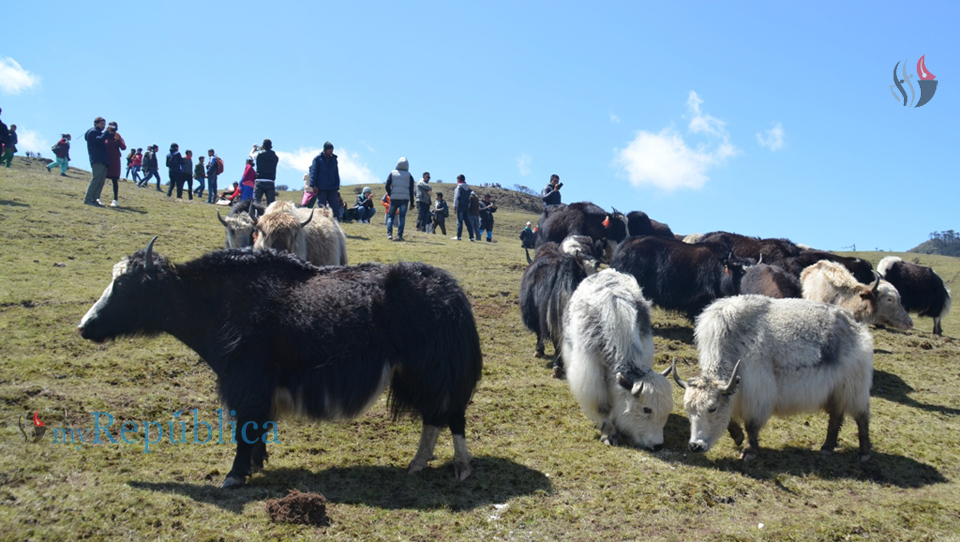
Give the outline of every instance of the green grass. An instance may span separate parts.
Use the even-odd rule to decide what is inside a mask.
[[[536,215],[502,209],[496,214],[495,243],[455,242],[444,236],[407,231],[405,244],[387,242],[380,208],[373,225],[346,224],[350,262],[422,261],[451,271],[467,292],[477,317],[485,361],[483,377],[468,413],[467,437],[474,459],[474,476],[463,483],[454,480],[449,432],[442,435],[432,467],[413,476],[403,470],[416,450],[419,422],[391,420],[383,398],[357,420],[334,424],[284,418],[266,470],[236,492],[218,489],[235,453],[229,445],[156,445],[145,455],[142,444],[54,444],[49,433],[40,444],[24,445],[15,418],[38,409],[48,427],[93,426],[92,411],[110,411],[120,420],[170,420],[176,410],[198,408],[202,419],[213,422],[218,407],[214,375],[195,353],[171,337],[126,339],[100,346],[80,339],[75,326],[109,281],[112,265],[159,235],[155,250],[179,262],[222,247],[223,233],[212,206],[170,201],[153,191],[121,183],[120,209],[96,209],[81,204],[88,177],[75,170],[68,179],[44,171],[38,161],[16,160],[12,169],[0,168],[0,229],[5,239],[0,255],[0,539],[201,539],[248,540],[326,537],[369,540],[531,539],[892,540],[955,540],[960,529],[960,344],[960,320],[953,314],[944,321],[945,337],[931,336],[931,319],[920,319],[908,334],[876,329],[872,432],[875,453],[868,464],[857,463],[855,424],[844,426],[837,455],[823,459],[818,451],[827,430],[825,414],[771,420],[761,434],[761,458],[745,466],[728,436],[705,456],[685,452],[689,426],[682,412],[680,389],[665,432],[665,450],[657,453],[603,445],[566,387],[533,353],[534,338],[522,328],[516,297],[525,261],[517,236],[524,223]],[[265,503],[292,488],[324,494],[332,524],[325,528],[270,523]],[[657,369],[678,357],[686,377],[697,372],[691,325],[677,314],[654,312]],[[949,282],[960,274],[960,259],[919,255]],[[857,253],[876,264],[886,253]],[[282,199],[299,200],[299,192],[281,194]],[[345,201],[352,201],[352,187],[344,190]]]

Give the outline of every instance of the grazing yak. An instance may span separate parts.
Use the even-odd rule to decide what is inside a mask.
[[[804,269],[820,261],[826,260],[839,263],[849,270],[857,281],[863,284],[872,284],[875,280],[876,275],[870,262],[861,258],[840,256],[829,252],[814,250],[803,250],[800,255],[779,260],[775,264],[799,278]]]
[[[725,246],[736,255],[741,257],[764,261],[768,263],[775,263],[785,258],[799,256],[802,251],[797,245],[787,239],[775,238],[762,239],[757,237],[751,237],[723,231],[717,231],[703,235],[699,242],[716,242]]]
[[[633,276],[607,269],[585,279],[571,297],[564,316],[563,350],[567,364],[568,383],[584,414],[600,427],[602,443],[614,445],[622,439],[633,445],[656,451],[662,448],[664,426],[673,407],[672,387],[666,377],[670,369],[661,374],[652,370],[654,346],[649,306]]]
[[[298,208],[292,203],[278,200],[268,206],[265,213],[256,223],[254,248],[259,249],[272,248],[293,253],[304,260],[319,266],[330,265],[347,265],[348,261],[345,235],[333,215],[329,207],[323,206],[316,210]]]
[[[620,245],[611,263],[612,267],[619,271],[632,274],[637,280],[646,298],[662,308],[681,311],[691,320],[716,298],[740,294],[740,283],[746,267],[755,261],[734,256],[724,246],[714,243],[689,244],[671,239],[652,237],[639,237],[629,239]]]
[[[835,306],[801,299],[775,299],[754,295],[743,295],[716,301],[700,315],[695,328],[701,375],[686,381],[681,380],[673,363],[674,380],[684,390],[684,408],[692,425],[688,449],[697,453],[710,451],[726,428],[738,447],[743,441],[743,421],[749,441],[740,456],[744,460],[754,459],[759,452],[758,434],[771,415],[781,417],[824,410],[829,414],[827,437],[820,451],[829,456],[837,445],[837,437],[845,415],[850,414],[858,425],[860,461],[870,458],[869,405],[873,366],[873,340],[866,327],[856,322],[848,312]]]
[[[651,236],[669,238],[676,238],[668,225],[649,218],[645,212],[639,211],[632,211],[627,214],[628,228],[629,236]]]
[[[543,358],[545,342],[549,339],[553,344],[555,353],[554,376],[560,379],[564,373],[564,363],[561,353],[563,315],[567,302],[580,283],[588,276],[596,272],[596,261],[591,250],[591,238],[583,236],[571,236],[559,246],[555,243],[547,243],[538,248],[533,262],[526,270],[521,280],[519,298],[522,320],[526,328],[537,335],[535,355]]]
[[[949,289],[945,286],[943,281],[932,268],[907,262],[898,257],[888,256],[881,260],[877,269],[881,276],[895,287],[899,293],[901,303],[907,312],[916,312],[920,316],[928,316],[934,319],[933,334],[942,335],[941,321],[950,311],[952,300]]]
[[[627,218],[615,209],[609,213],[593,203],[579,202],[566,205],[552,205],[545,208],[539,219],[536,247],[548,242],[561,243],[567,237],[573,235],[587,236],[603,245],[604,261],[609,261],[618,244],[628,237]]]
[[[913,322],[901,304],[899,293],[893,285],[877,276],[873,284],[869,286],[859,283],[841,263],[823,260],[808,267],[801,273],[802,293],[804,299],[837,305],[851,312],[857,321],[865,324],[886,325],[903,330],[907,330],[913,328]]]
[[[225,227],[226,233],[225,248],[240,248],[254,245],[253,236],[258,218],[264,214],[265,207],[251,199],[242,201],[233,206],[226,218],[221,217],[218,210],[217,214],[219,222]]]
[[[749,294],[763,295],[775,298],[802,298],[802,286],[799,279],[778,266],[759,263],[759,264],[748,267],[741,281],[740,294],[744,295]]]
[[[442,270],[420,263],[318,268],[284,252],[235,249],[211,253],[189,262],[175,265],[152,251],[154,241],[114,266],[112,282],[83,318],[78,329],[83,338],[98,342],[122,336],[171,334],[199,354],[216,373],[222,402],[236,413],[237,446],[235,459],[222,487],[241,486],[252,472],[263,468],[269,426],[285,410],[324,420],[350,419],[363,413],[389,385],[389,406],[395,417],[410,412],[424,421],[418,449],[409,467],[410,473],[424,469],[431,458],[441,428],[448,425],[453,435],[455,475],[462,480],[472,474],[465,439],[466,408],[481,376],[482,358],[479,338],[469,301],[454,279]]]

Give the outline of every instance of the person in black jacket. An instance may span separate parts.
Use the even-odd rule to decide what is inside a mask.
[[[496,204],[491,201],[489,194],[485,194],[479,203],[480,223],[476,238],[479,240],[482,236],[483,232],[487,231],[486,242],[492,242],[492,231],[494,222],[493,213],[496,212],[497,208]]]
[[[558,205],[562,203],[561,199],[560,188],[564,185],[559,182],[559,175],[553,174],[548,185],[542,191],[541,196],[545,207],[549,205]]]
[[[183,182],[183,158],[179,151],[178,144],[172,143],[170,147],[170,151],[166,157],[166,166],[168,167],[169,183],[167,196],[171,198],[175,185],[177,189],[177,199],[182,198]]]
[[[267,205],[271,204],[276,198],[275,184],[277,164],[279,159],[276,154],[272,149],[272,141],[264,138],[262,146],[254,145],[249,157],[255,160],[255,169],[257,174],[257,178],[255,182],[254,198],[257,203],[261,203],[262,197],[266,196]]]

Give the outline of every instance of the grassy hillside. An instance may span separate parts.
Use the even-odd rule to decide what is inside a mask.
[[[824,414],[772,420],[760,435],[761,458],[744,465],[728,436],[705,456],[685,452],[689,429],[678,388],[661,453],[602,445],[563,381],[553,379],[545,361],[533,358],[534,339],[521,326],[516,297],[525,262],[517,236],[523,224],[537,215],[503,209],[496,214],[495,243],[456,242],[446,236],[407,232],[407,243],[387,242],[380,208],[372,225],[345,224],[351,262],[423,261],[451,271],[467,292],[477,317],[485,361],[483,377],[468,413],[467,439],[474,457],[474,476],[463,483],[454,481],[450,433],[443,432],[432,467],[412,477],[404,472],[417,447],[419,422],[390,420],[383,397],[358,420],[331,424],[282,418],[279,444],[271,444],[268,468],[238,491],[219,490],[235,451],[227,444],[176,445],[165,439],[143,454],[143,444],[54,444],[50,432],[39,444],[23,444],[16,417],[37,410],[48,428],[93,428],[93,412],[108,411],[119,421],[170,421],[177,410],[198,408],[201,420],[216,422],[216,378],[198,355],[171,337],[125,339],[101,346],[81,340],[74,329],[110,280],[111,266],[159,235],[155,250],[179,263],[223,246],[223,233],[213,206],[169,200],[152,190],[121,184],[120,209],[82,206],[88,177],[72,170],[70,179],[46,173],[39,164],[16,159],[12,169],[0,168],[0,229],[6,241],[0,251],[0,529],[0,539],[118,539],[251,540],[326,537],[369,540],[614,539],[690,540],[927,540],[954,539],[960,531],[960,412],[960,320],[955,312],[944,321],[945,337],[931,336],[932,322],[925,318],[909,333],[875,330],[875,373],[872,403],[873,459],[864,465],[857,462],[855,423],[842,428],[838,453],[827,459],[819,455],[828,420]],[[332,524],[324,528],[270,523],[265,504],[293,488],[325,495]],[[677,356],[685,377],[697,372],[691,325],[676,314],[654,312],[657,370]],[[960,259],[920,255],[949,282],[960,274]],[[876,263],[885,253],[858,253]],[[281,194],[283,199],[300,200],[297,192]]]

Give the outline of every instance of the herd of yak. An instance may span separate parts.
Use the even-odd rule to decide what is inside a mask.
[[[843,416],[849,414],[858,422],[861,460],[869,458],[869,391],[872,372],[872,339],[865,324],[912,327],[906,309],[935,317],[937,334],[950,303],[949,293],[931,269],[885,258],[878,277],[867,261],[808,249],[782,239],[760,239],[719,232],[684,241],[642,212],[608,213],[590,202],[547,207],[539,221],[536,256],[522,277],[520,296],[523,323],[537,335],[537,355],[543,355],[545,340],[553,341],[556,375],[564,374],[583,411],[598,424],[605,444],[624,442],[655,450],[662,448],[664,424],[673,406],[669,375],[685,390],[684,407],[691,421],[690,451],[707,452],[726,428],[739,446],[748,434],[742,458],[756,457],[758,431],[770,416],[824,409],[831,415],[824,453],[834,450]],[[280,201],[265,207],[245,201],[219,220],[225,228],[227,248],[178,265],[153,251],[155,241],[115,265],[111,282],[77,327],[82,337],[99,343],[122,336],[171,334],[199,354],[216,373],[221,400],[236,418],[236,455],[222,487],[238,487],[264,466],[275,418],[289,412],[329,421],[359,416],[389,387],[388,405],[394,415],[412,414],[422,419],[421,438],[408,470],[413,473],[428,467],[442,428],[449,427],[453,439],[455,476],[462,481],[472,474],[465,436],[466,409],[480,379],[483,359],[476,324],[467,295],[446,271],[421,263],[348,265],[346,237],[328,209],[308,210]],[[683,381],[674,367],[654,372],[651,303],[693,318],[702,375]]]

